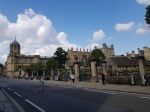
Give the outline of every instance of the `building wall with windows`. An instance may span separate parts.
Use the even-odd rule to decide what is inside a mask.
[[[10,50],[9,54],[7,58],[7,60],[5,64],[5,74],[10,77],[21,75],[24,75],[25,72],[22,69],[23,66],[29,66],[31,64],[41,63],[45,63],[51,58],[49,57],[42,57],[39,55],[24,55],[20,53],[20,45],[16,40],[16,38],[10,45]]]

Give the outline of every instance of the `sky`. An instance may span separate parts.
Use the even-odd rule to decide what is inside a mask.
[[[75,51],[78,48],[92,50],[96,46],[101,48],[103,43],[106,43],[109,48],[113,43],[115,55],[126,55],[127,52],[130,53],[134,50],[136,54],[139,47],[142,51],[144,46],[150,47],[150,27],[145,23],[146,6],[150,4],[150,0],[0,0],[0,63],[4,64],[7,60],[9,53],[10,44],[16,39],[19,43],[21,47],[21,54],[29,55],[33,55],[37,54],[43,56],[47,56],[49,57],[54,55],[54,53],[58,47],[62,47],[66,51],[72,47]]]

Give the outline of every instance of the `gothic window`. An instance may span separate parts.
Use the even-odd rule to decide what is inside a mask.
[[[85,55],[82,55],[82,62],[85,62],[87,59],[87,55],[83,54]]]
[[[12,58],[12,62],[13,64],[13,60]]]

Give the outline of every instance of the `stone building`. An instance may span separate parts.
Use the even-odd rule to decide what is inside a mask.
[[[143,50],[140,50],[138,47],[138,54],[145,57],[147,60],[150,60],[150,48],[145,46],[144,48],[143,46]]]
[[[90,49],[84,50],[86,49],[81,50],[81,47],[79,51],[78,49],[78,47],[75,51],[72,47],[71,49],[68,49],[67,54],[68,52],[67,58],[68,56],[68,61],[66,63],[66,67],[69,66],[67,67],[72,66],[73,66],[73,63],[77,60],[74,58],[78,57],[77,59],[78,63],[79,61],[82,67],[84,65],[84,61],[85,63],[90,56],[91,56],[91,51],[92,53],[91,49],[89,50]],[[106,57],[106,59],[107,61],[110,57],[115,56],[114,50],[114,46],[112,44],[109,48],[106,44],[105,42],[102,47],[103,48],[99,48],[96,46],[95,45],[94,49],[99,49],[103,52]]]
[[[10,45],[10,50],[9,54],[7,58],[7,60],[5,64],[5,71],[4,71],[7,76],[10,77],[22,75],[24,75],[25,72],[22,69],[23,66],[27,66],[31,64],[35,64],[40,62],[45,63],[50,59],[51,58],[49,58],[45,56],[46,57],[42,57],[39,55],[24,55],[20,53],[20,47],[21,47],[19,43],[16,40],[16,38]]]

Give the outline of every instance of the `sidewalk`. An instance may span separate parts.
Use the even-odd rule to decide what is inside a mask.
[[[87,88],[91,89],[106,90],[112,91],[125,92],[132,93],[145,94],[150,95],[150,86],[132,85],[123,85],[119,84],[121,85],[117,84],[107,84],[103,85],[103,84],[99,82],[100,83],[85,82],[75,82],[73,85],[72,81],[65,82],[63,81],[58,81],[48,80],[44,82],[49,83],[56,84],[60,85],[69,86],[80,88]]]
[[[14,110],[11,105],[10,103],[2,91],[2,88],[0,91],[0,112],[14,112]]]

